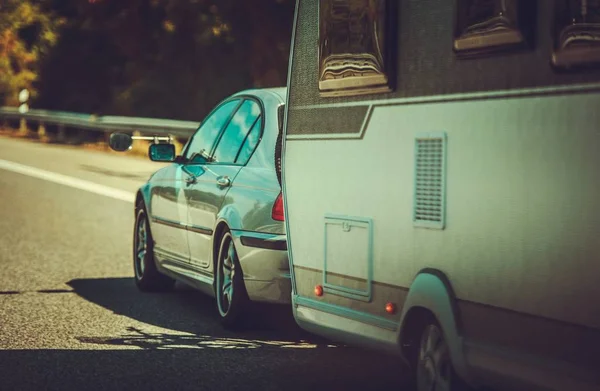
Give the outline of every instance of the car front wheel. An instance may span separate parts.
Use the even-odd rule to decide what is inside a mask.
[[[135,283],[140,290],[148,292],[165,291],[172,289],[175,283],[173,279],[160,273],[157,269],[154,258],[153,251],[153,241],[146,211],[144,205],[139,205],[136,211],[136,216],[134,234],[133,259],[134,273]]]
[[[215,294],[221,322],[224,327],[231,328],[240,326],[243,320],[243,316],[248,302],[248,298],[243,279],[243,274],[239,262],[232,235],[229,231],[226,231],[221,239],[219,248],[216,275]]]

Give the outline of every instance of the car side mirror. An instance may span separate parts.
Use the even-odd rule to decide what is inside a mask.
[[[173,144],[160,143],[156,144],[150,144],[149,149],[148,155],[150,160],[160,162],[173,162],[176,158],[176,154],[175,147]]]
[[[109,138],[109,146],[114,150],[120,152],[126,151],[132,148],[132,138],[130,135],[123,133],[112,133]]]

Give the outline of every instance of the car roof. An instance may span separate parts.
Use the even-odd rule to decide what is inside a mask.
[[[276,87],[274,88],[248,89],[236,93],[232,96],[242,95],[247,94],[254,95],[260,98],[264,97],[267,95],[274,95],[281,103],[285,103],[287,91],[287,87]]]

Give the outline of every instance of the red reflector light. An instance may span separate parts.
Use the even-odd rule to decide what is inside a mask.
[[[386,312],[390,314],[394,314],[396,311],[396,306],[392,303],[387,303],[385,307]]]
[[[317,285],[314,290],[315,295],[319,297],[323,295],[323,289],[321,285]]]
[[[276,199],[272,209],[272,219],[278,221],[284,221],[284,207],[283,202],[282,193],[280,192]]]

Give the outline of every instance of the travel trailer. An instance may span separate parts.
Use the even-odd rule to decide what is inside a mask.
[[[323,336],[400,355],[410,368],[418,390],[453,390],[481,386],[512,390],[600,390],[600,66],[600,4],[592,1],[475,0],[467,1],[431,0],[305,0],[297,1],[290,59],[282,159],[283,187],[294,318],[302,328]]]

